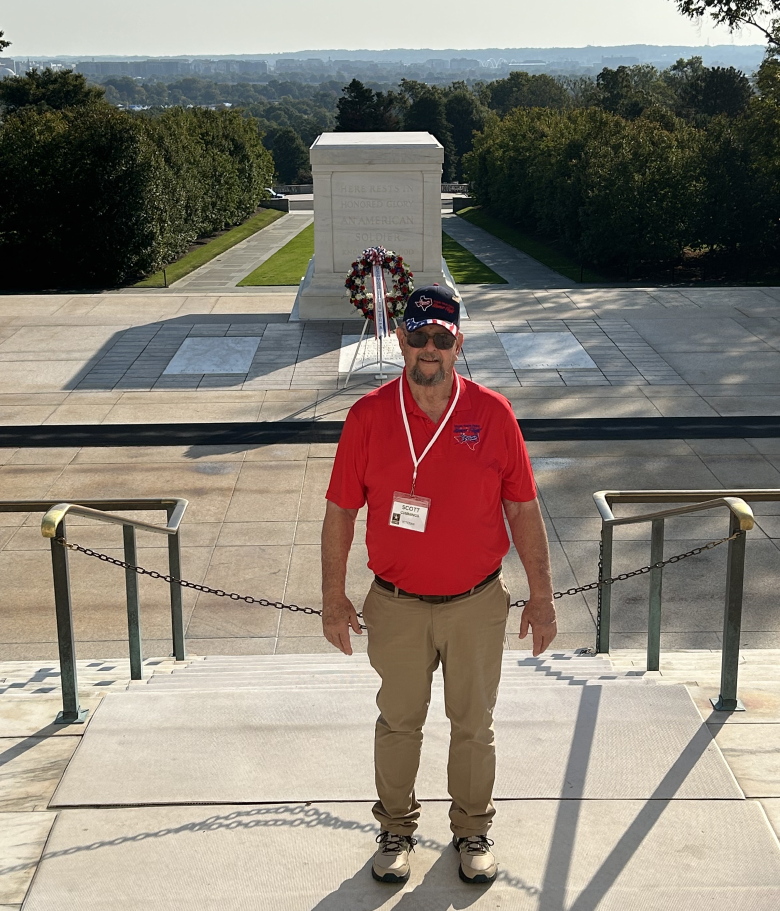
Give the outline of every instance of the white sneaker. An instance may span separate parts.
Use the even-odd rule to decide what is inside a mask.
[[[453,835],[453,845],[459,851],[460,857],[459,876],[462,881],[474,884],[482,884],[494,881],[497,875],[497,866],[495,858],[490,849],[495,843],[484,835],[477,835],[459,838]]]
[[[409,852],[413,850],[417,840],[409,836],[397,835],[383,830],[376,840],[380,846],[375,854],[372,866],[372,877],[378,881],[392,883],[402,883],[407,881],[410,875]]]

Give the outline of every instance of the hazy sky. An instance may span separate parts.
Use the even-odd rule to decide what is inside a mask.
[[[528,47],[642,44],[762,44],[761,35],[752,29],[733,34],[705,25],[699,28],[678,13],[673,0],[475,0],[446,5],[437,0],[398,0],[382,3],[353,0],[169,0],[0,0],[0,28],[14,44],[6,53],[14,55],[81,55],[100,54],[145,55],[274,53],[323,48],[445,48]]]

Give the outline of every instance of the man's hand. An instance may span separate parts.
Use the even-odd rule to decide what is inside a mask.
[[[554,639],[557,633],[556,611],[552,599],[530,597],[522,611],[519,638],[524,639],[527,635],[530,626],[532,633],[533,649],[532,653],[535,657],[544,652]]]
[[[324,635],[327,640],[346,655],[351,655],[350,626],[357,634],[362,635],[362,630],[352,602],[345,596],[324,598],[323,603],[322,621]]]

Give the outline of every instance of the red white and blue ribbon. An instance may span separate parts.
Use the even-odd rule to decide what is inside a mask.
[[[385,249],[379,245],[365,250],[363,255],[368,258],[371,263],[372,273],[375,335],[378,340],[388,337],[390,333],[389,323],[385,295],[385,288],[383,272],[383,265],[386,253]]]

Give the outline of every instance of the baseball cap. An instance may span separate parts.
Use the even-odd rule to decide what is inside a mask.
[[[425,325],[432,324],[443,325],[453,336],[458,336],[460,316],[460,297],[449,288],[438,284],[427,286],[416,289],[411,293],[407,301],[404,313],[405,326],[407,330],[414,331]]]

